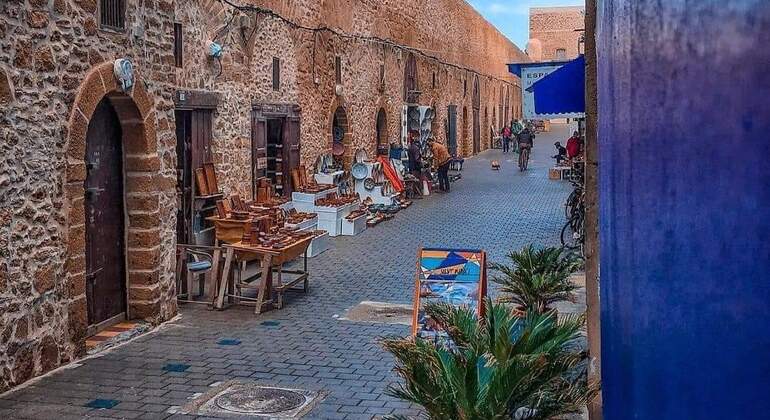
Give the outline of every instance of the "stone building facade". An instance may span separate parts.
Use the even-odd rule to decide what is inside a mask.
[[[527,53],[532,60],[537,61],[568,60],[576,58],[580,52],[578,50],[578,43],[581,38],[585,24],[585,8],[581,6],[571,6],[567,7],[552,7],[530,8],[529,33],[529,42],[527,46]]]
[[[373,156],[377,142],[377,115],[385,112],[386,142],[400,141],[406,63],[415,64],[420,103],[436,109],[435,136],[446,142],[443,126],[450,104],[457,109],[458,153],[467,156],[473,153],[473,115],[477,112],[481,135],[478,151],[489,147],[489,126],[499,127],[519,112],[518,80],[507,72],[505,63],[526,60],[525,55],[462,0],[430,0],[419,5],[403,0],[371,2],[347,0],[239,1],[239,10],[217,0],[127,0],[120,27],[105,26],[103,6],[108,0],[7,0],[0,3],[0,269],[0,392],[83,355],[86,335],[91,331],[89,292],[92,278],[87,266],[89,217],[85,210],[93,192],[86,188],[89,171],[99,164],[86,159],[93,131],[101,121],[103,109],[112,110],[120,134],[122,178],[125,284],[125,317],[159,323],[177,314],[175,279],[178,195],[175,108],[179,108],[180,92],[209,94],[217,98],[212,107],[211,153],[223,192],[252,197],[252,109],[255,104],[294,104],[300,113],[300,153],[302,164],[311,169],[316,157],[331,150],[333,113],[342,107],[347,118],[346,137],[350,151],[361,147]],[[133,86],[125,91],[113,75],[113,61],[119,58],[130,58],[136,72]],[[219,60],[209,55],[212,40],[225,48]],[[280,83],[273,85],[273,63],[280,62]]]

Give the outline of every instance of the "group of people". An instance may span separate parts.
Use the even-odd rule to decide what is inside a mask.
[[[428,141],[433,155],[433,166],[437,171],[439,183],[439,191],[444,192],[449,192],[450,188],[450,183],[448,174],[452,158],[446,146],[432,139]],[[416,136],[410,134],[409,141],[408,155],[409,163],[409,170],[416,178],[421,179],[423,170],[422,165],[422,154]]]
[[[520,152],[522,146],[525,148],[531,148],[535,137],[534,128],[529,124],[525,124],[518,120],[513,120],[510,125],[507,125],[503,127],[500,134],[502,139],[503,153],[509,152],[511,147],[511,142],[514,142],[514,152]]]
[[[574,159],[582,154],[582,140],[578,131],[574,131],[573,135],[567,140],[566,147],[562,146],[560,142],[553,143],[558,153],[551,158],[556,159],[557,164]]]

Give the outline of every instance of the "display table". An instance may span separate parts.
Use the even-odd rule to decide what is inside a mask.
[[[352,212],[356,208],[360,207],[360,201],[356,201],[339,207],[316,206],[314,213],[318,214],[318,229],[326,230],[331,237],[335,237],[342,234],[342,220]]]
[[[251,219],[247,220],[224,219],[215,216],[206,218],[206,220],[213,221],[215,228],[215,238],[218,243],[233,243],[240,242],[243,236],[244,229],[247,224],[251,223]]]
[[[282,249],[265,248],[246,245],[240,242],[224,245],[226,252],[226,257],[222,274],[219,281],[218,295],[214,307],[221,310],[225,308],[225,297],[232,297],[237,305],[242,300],[250,301],[255,303],[255,314],[261,314],[264,305],[269,304],[276,308],[281,309],[283,305],[283,294],[288,290],[293,289],[297,283],[303,282],[302,292],[307,292],[308,288],[307,253],[312,237],[308,237]],[[244,281],[237,283],[230,281],[230,275],[234,263],[245,260],[256,260],[260,260],[261,272],[256,278],[260,283],[256,286]],[[299,257],[303,256],[303,270],[283,270],[283,264]],[[245,288],[258,289],[257,298],[244,297],[240,292]],[[286,283],[282,282],[282,274],[292,274],[300,276]],[[273,273],[275,267],[276,285],[273,284]],[[275,291],[276,298],[272,299]]]
[[[338,187],[333,187],[333,188],[315,193],[292,192],[292,198],[293,206],[298,212],[311,213],[315,213],[315,203],[317,199],[325,198],[327,196],[332,193],[338,194],[339,192]]]
[[[344,174],[343,170],[327,173],[318,173],[314,174],[315,181],[319,184],[323,184],[338,185],[338,182]]]

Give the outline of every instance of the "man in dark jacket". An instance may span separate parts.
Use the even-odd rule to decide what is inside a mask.
[[[412,137],[410,143],[408,150],[409,166],[409,171],[416,177],[420,179],[421,172],[422,168],[421,157],[421,153],[420,148],[417,141]]]

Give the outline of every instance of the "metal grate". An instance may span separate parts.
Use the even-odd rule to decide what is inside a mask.
[[[174,52],[175,66],[179,68],[183,67],[183,40],[182,23],[174,23]]]
[[[122,30],[125,29],[125,0],[100,0],[100,23],[102,28],[106,28],[118,30]]]
[[[272,87],[274,91],[280,90],[280,60],[277,56],[273,58],[272,73]]]

